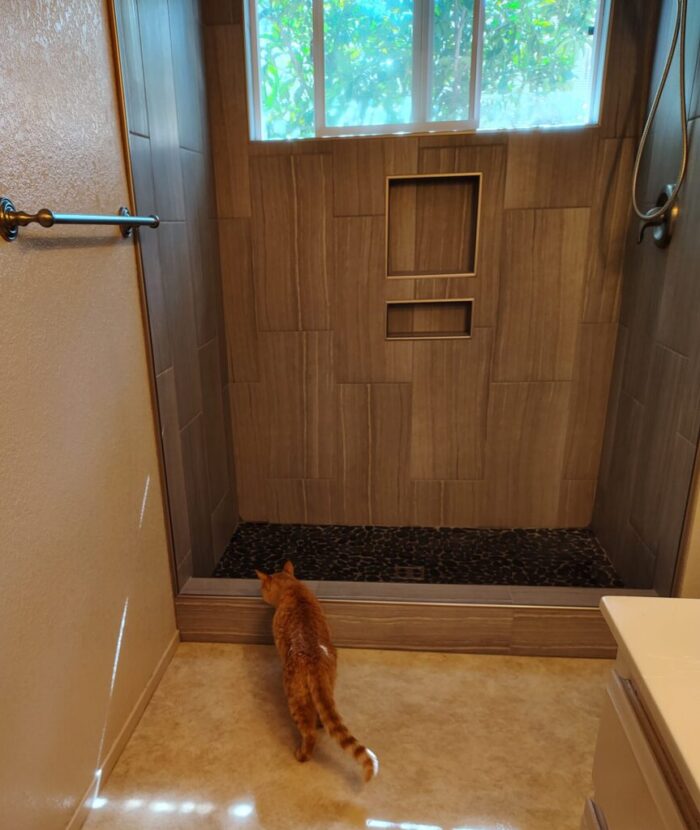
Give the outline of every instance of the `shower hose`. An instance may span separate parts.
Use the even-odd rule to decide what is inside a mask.
[[[676,14],[673,34],[663,72],[644,126],[634,165],[632,185],[632,202],[634,210],[638,217],[646,222],[661,220],[672,207],[686,175],[688,150],[688,128],[685,89],[685,43],[687,8],[687,0],[677,0]],[[668,77],[675,52],[679,39],[679,99],[682,145],[681,160],[676,182],[669,191],[667,201],[644,212],[639,206],[637,200],[637,188],[640,164],[648,138]]]

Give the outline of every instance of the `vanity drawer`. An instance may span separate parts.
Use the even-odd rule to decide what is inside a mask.
[[[613,671],[608,688],[600,728],[594,763],[593,776],[598,818],[602,818],[604,830],[687,830],[688,826],[684,821],[663,765],[649,739],[649,728],[639,716],[639,706],[630,683]]]

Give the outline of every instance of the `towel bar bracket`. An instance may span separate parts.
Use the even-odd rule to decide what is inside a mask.
[[[0,200],[0,236],[5,240],[11,242],[17,238],[20,227],[35,223],[47,228],[51,227],[56,224],[79,224],[114,225],[119,226],[122,236],[126,238],[130,237],[134,227],[146,226],[153,228],[158,228],[160,221],[157,215],[141,216],[132,216],[126,207],[119,207],[118,215],[78,214],[60,214],[44,208],[33,214],[17,210],[10,199],[3,196]]]

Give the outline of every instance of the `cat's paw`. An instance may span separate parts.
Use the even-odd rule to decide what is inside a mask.
[[[303,751],[301,747],[298,747],[295,751],[295,757],[300,763],[304,763],[310,760],[310,755]]]

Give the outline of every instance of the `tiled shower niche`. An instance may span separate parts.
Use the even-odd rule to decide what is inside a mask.
[[[387,302],[387,322],[386,339],[450,339],[471,337],[473,299],[450,299],[448,300],[400,300]]]
[[[416,277],[473,276],[476,272],[478,224],[481,183],[481,173],[404,175],[387,177],[387,276],[397,278]]]

